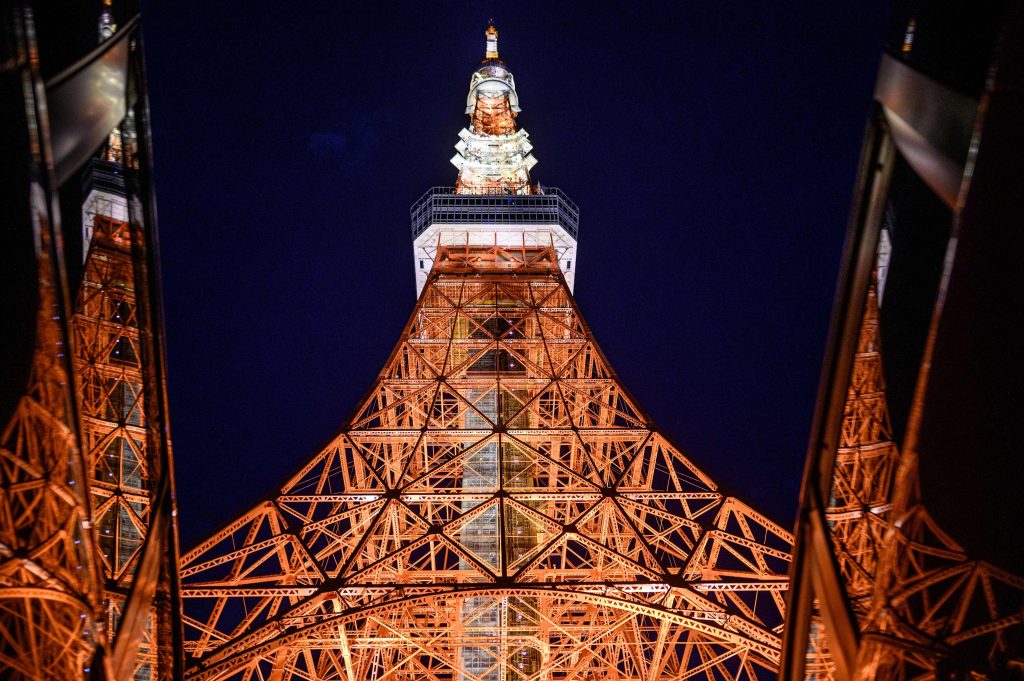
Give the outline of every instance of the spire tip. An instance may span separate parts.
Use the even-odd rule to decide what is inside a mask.
[[[497,46],[498,32],[494,25],[493,18],[490,18],[487,30],[485,31],[486,47],[485,59],[490,60],[498,60],[499,58],[498,50]]]

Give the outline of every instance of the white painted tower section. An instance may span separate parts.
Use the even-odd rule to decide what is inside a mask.
[[[82,263],[87,258],[94,231],[94,218],[98,215],[109,217],[119,221],[127,222],[129,218],[126,196],[102,189],[93,188],[89,192],[82,204],[82,220],[83,242]]]
[[[554,246],[562,273],[570,290],[574,289],[574,275],[576,267],[576,239],[557,222],[553,221],[546,224],[536,224],[516,226],[498,227],[492,224],[471,223],[453,224],[433,224],[414,240],[414,265],[416,276],[417,296],[423,291],[439,246],[453,246],[462,245],[481,246],[494,245],[510,247],[525,246]]]

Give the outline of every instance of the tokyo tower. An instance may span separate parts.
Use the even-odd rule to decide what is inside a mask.
[[[533,681],[543,679],[754,679],[770,677],[778,668],[792,538],[786,530],[725,493],[656,428],[619,381],[588,328],[572,295],[579,212],[567,195],[530,179],[535,160],[527,133],[515,124],[520,108],[513,77],[497,51],[498,32],[487,28],[485,58],[471,77],[466,109],[471,124],[458,135],[455,186],[431,188],[411,209],[418,302],[377,380],[331,442],[258,504],[189,551],[181,561],[188,679]]]

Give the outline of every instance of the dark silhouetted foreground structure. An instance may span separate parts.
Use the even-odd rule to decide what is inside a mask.
[[[0,414],[0,663],[4,678],[29,679],[117,678],[164,679],[181,677],[181,629],[176,566],[177,553],[157,261],[156,223],[151,181],[148,114],[137,17],[118,24],[109,6],[76,7],[42,3],[2,9],[3,59],[0,69],[4,186],[0,207],[0,300],[4,322]]]
[[[1024,677],[1024,552],[1022,548],[1020,404],[1024,404],[1024,311],[1019,260],[1024,219],[1018,188],[1024,176],[1024,35],[1020,3],[905,3],[897,3],[893,29],[878,77],[875,115],[870,121],[803,486],[783,660],[785,679],[1004,679]]]

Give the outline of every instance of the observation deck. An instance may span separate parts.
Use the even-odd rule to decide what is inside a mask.
[[[436,186],[429,189],[411,208],[412,236],[414,241],[433,224],[559,225],[574,239],[578,239],[579,208],[560,188],[546,187],[534,194],[456,194],[453,186]]]
[[[559,266],[571,290],[579,220],[579,208],[564,192],[554,187],[537,187],[530,194],[472,193],[457,193],[453,186],[435,186],[427,190],[410,208],[410,213],[418,293],[422,290],[440,246],[461,245],[494,246],[536,246],[553,247],[557,254]]]

